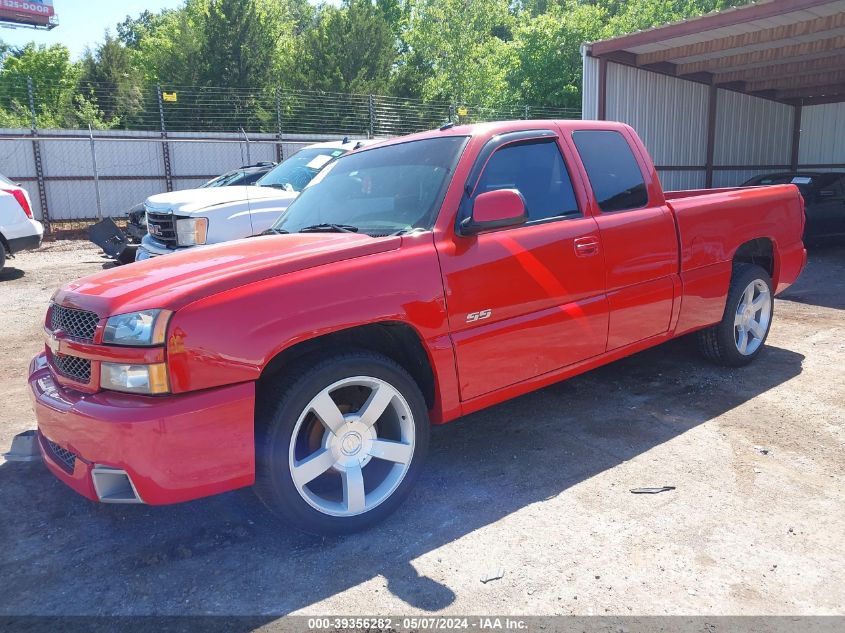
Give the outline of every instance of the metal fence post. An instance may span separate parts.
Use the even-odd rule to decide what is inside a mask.
[[[37,139],[37,116],[35,106],[33,81],[31,77],[27,77],[27,83],[29,104],[31,115],[31,131],[34,162],[41,210],[41,220],[47,233],[51,233],[51,225],[47,198],[46,185],[44,177],[43,164],[40,143]]]
[[[157,84],[156,87],[160,118],[160,124],[162,143],[162,149],[165,175],[166,187],[168,192],[173,191],[173,184],[172,169],[169,145],[167,141],[167,135],[163,102],[162,92],[160,84]]]
[[[369,133],[368,137],[373,138],[374,136],[376,124],[375,100],[374,95],[370,94],[368,101],[369,125]]]
[[[524,107],[524,119],[527,120],[530,118],[530,106],[526,105]]]
[[[102,213],[101,196],[97,161],[95,143],[92,125],[89,123],[89,133],[93,172],[97,211],[97,219],[102,221]]]
[[[276,145],[276,156],[277,162],[282,162],[284,159],[282,141],[282,123],[281,100],[281,90],[278,86],[275,90],[275,105],[276,113],[277,135],[278,142]]]
[[[250,146],[250,141],[246,132],[244,128],[240,126],[240,132],[243,136],[245,140],[246,144],[246,165],[252,165],[251,157]],[[242,161],[243,159],[243,153],[242,155]]]

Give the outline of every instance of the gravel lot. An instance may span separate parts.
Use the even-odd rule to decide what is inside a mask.
[[[806,274],[778,303],[768,347],[752,367],[731,371],[705,364],[687,341],[676,341],[434,430],[430,460],[418,487],[398,513],[373,531],[343,539],[319,539],[281,530],[245,491],[171,507],[95,505],[58,483],[41,464],[0,463],[0,530],[2,534],[0,614],[259,614],[268,618],[285,613],[377,615],[435,612],[458,614],[845,614],[845,589],[840,578],[845,565],[845,371],[845,246],[814,250]],[[6,451],[14,435],[35,426],[25,384],[28,361],[42,347],[41,322],[48,299],[59,284],[102,268],[104,260],[85,242],[59,242],[11,260],[0,278],[0,448]],[[677,489],[656,495],[631,495],[630,488],[667,485]],[[479,579],[500,567],[505,576],[485,584]]]

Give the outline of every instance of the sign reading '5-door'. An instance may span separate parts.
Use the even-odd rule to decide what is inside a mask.
[[[54,9],[52,0],[0,0],[0,20],[29,24],[43,25],[48,23],[54,14]]]

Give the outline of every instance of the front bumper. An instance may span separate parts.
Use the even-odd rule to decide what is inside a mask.
[[[152,397],[102,391],[88,395],[59,385],[48,366],[45,355],[41,353],[30,366],[29,386],[38,424],[39,445],[46,465],[55,476],[82,495],[94,501],[107,501],[101,484],[98,495],[92,475],[95,471],[102,473],[124,472],[137,493],[137,500],[156,505],[186,501],[252,485],[255,473],[254,426],[254,383],[247,383],[179,395]]]
[[[14,254],[24,250],[33,250],[39,248],[42,243],[44,230],[42,224],[37,220],[26,219],[25,221],[9,227],[5,227],[6,238],[9,246],[10,254]]]
[[[141,244],[136,253],[136,261],[141,261],[155,257],[181,252],[195,247],[188,246],[172,248],[165,245],[146,234],[141,238]]]

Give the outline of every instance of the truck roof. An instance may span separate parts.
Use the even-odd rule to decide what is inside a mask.
[[[347,136],[346,139],[336,140],[306,145],[303,149],[319,148],[340,149],[352,150],[357,146],[361,147],[375,144],[381,141],[377,139],[349,139]]]
[[[384,140],[367,141],[367,145],[384,146],[411,141],[429,138],[436,138],[446,136],[494,136],[505,132],[536,129],[546,126],[559,126],[565,130],[576,130],[593,129],[612,130],[633,129],[626,124],[613,121],[605,121],[570,119],[563,120],[541,119],[528,119],[457,125],[439,128]]]

